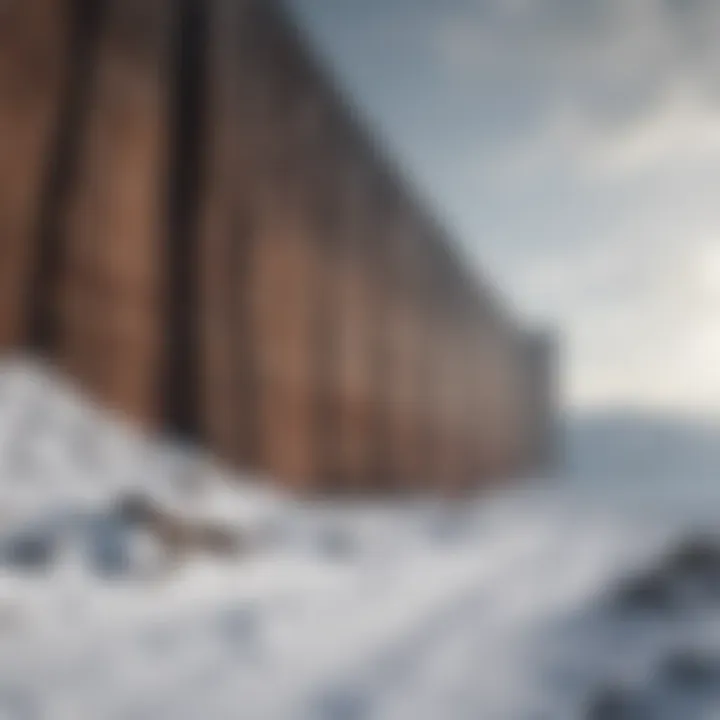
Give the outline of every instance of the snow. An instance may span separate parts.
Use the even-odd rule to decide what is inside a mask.
[[[6,363],[0,375],[0,719],[95,719],[402,720],[519,720],[639,717],[720,718],[720,604],[709,598],[691,599],[674,612],[622,612],[613,601],[624,581],[652,566],[682,539],[716,523],[720,494],[705,458],[702,473],[686,462],[684,477],[667,473],[656,483],[637,477],[638,463],[598,464],[587,450],[564,478],[453,506],[426,499],[397,503],[301,503],[250,478],[237,478],[191,450],[140,437],[120,421],[93,407],[44,367],[20,360]],[[162,546],[119,522],[112,511],[120,497],[140,490],[179,516],[233,524],[255,540],[248,555],[227,561],[192,552],[171,572],[164,572]],[[682,682],[668,667],[684,653],[704,654],[719,665],[713,677],[711,660],[704,662],[708,681]],[[646,715],[603,711],[602,698],[625,694]],[[609,453],[607,426],[602,447]]]

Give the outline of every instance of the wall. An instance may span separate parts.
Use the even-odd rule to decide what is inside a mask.
[[[240,467],[280,479],[299,490],[402,492],[426,488],[460,492],[528,466],[533,424],[546,376],[530,363],[518,329],[487,286],[468,272],[452,243],[420,203],[309,52],[299,31],[275,3],[252,0],[27,0],[2,10],[0,57],[0,203],[0,348],[28,347],[54,360],[99,400],[148,427],[165,430],[198,443]]]

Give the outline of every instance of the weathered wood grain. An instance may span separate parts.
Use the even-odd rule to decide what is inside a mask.
[[[528,336],[463,260],[348,105],[279,4],[266,0],[25,0],[0,7],[0,351],[28,347],[56,362],[96,399],[144,425],[181,435],[238,467],[272,477],[299,491],[405,492],[423,489],[455,493],[532,468],[552,444],[554,396],[550,350]]]

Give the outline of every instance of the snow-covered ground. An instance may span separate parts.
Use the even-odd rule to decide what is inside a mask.
[[[389,505],[299,504],[260,484],[229,477],[208,462],[169,445],[149,444],[77,398],[67,387],[38,368],[16,362],[0,372],[0,719],[345,720],[541,720],[624,718],[719,718],[720,710],[720,601],[709,585],[668,605],[656,591],[629,605],[619,601],[628,578],[640,576],[686,538],[714,525],[720,512],[720,492],[713,472],[670,474],[655,485],[614,468],[592,473],[574,465],[568,478],[453,507],[427,501]],[[176,514],[241,526],[254,541],[247,556],[227,561],[191,553],[173,573],[162,572],[162,548],[124,526],[113,513],[119,498],[139,488]]]

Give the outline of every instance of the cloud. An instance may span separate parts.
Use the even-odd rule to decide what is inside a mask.
[[[315,6],[324,38],[365,107],[387,133],[390,150],[404,158],[476,262],[483,276],[490,275],[523,316],[553,321],[565,334],[566,398],[575,405],[626,404],[720,408],[720,332],[716,328],[720,314],[720,203],[716,202],[720,178],[720,2],[716,0],[336,0],[292,0]]]
[[[720,2],[697,0],[537,0],[533,2],[468,0],[439,20],[433,40],[433,51],[451,81],[464,84],[466,90],[506,109],[523,105],[529,122],[541,120],[544,114],[561,106],[593,123],[615,125],[630,121],[662,102],[668,86],[696,84],[699,92],[716,100],[720,67],[720,50],[716,41],[720,27]]]
[[[720,167],[720,108],[686,87],[667,88],[665,98],[653,110],[617,126],[600,125],[566,106],[559,107],[535,132],[499,143],[483,152],[492,165],[485,164],[492,173],[493,181],[508,184],[525,182],[545,173],[562,171],[573,174],[578,182],[624,182],[639,176],[662,173],[675,173]]]
[[[492,207],[475,235],[483,239],[481,257],[493,257],[504,287],[509,287],[526,314],[553,319],[565,334],[566,398],[575,405],[619,404],[720,409],[720,328],[720,210],[715,196],[720,177],[720,2],[705,0],[466,0],[437,25],[432,50],[457,94],[477,99],[478,130],[473,151],[454,161],[468,198],[483,198]]]
[[[716,369],[720,364],[720,245],[716,237],[686,237],[685,243],[665,244],[658,228],[659,247],[642,234],[636,243],[621,242],[621,231],[615,242],[558,254],[526,265],[515,281],[516,287],[522,287],[528,305],[543,309],[544,314],[553,317],[564,332],[565,398],[573,405],[626,404],[648,407],[679,408],[706,411],[720,406],[720,378]]]

